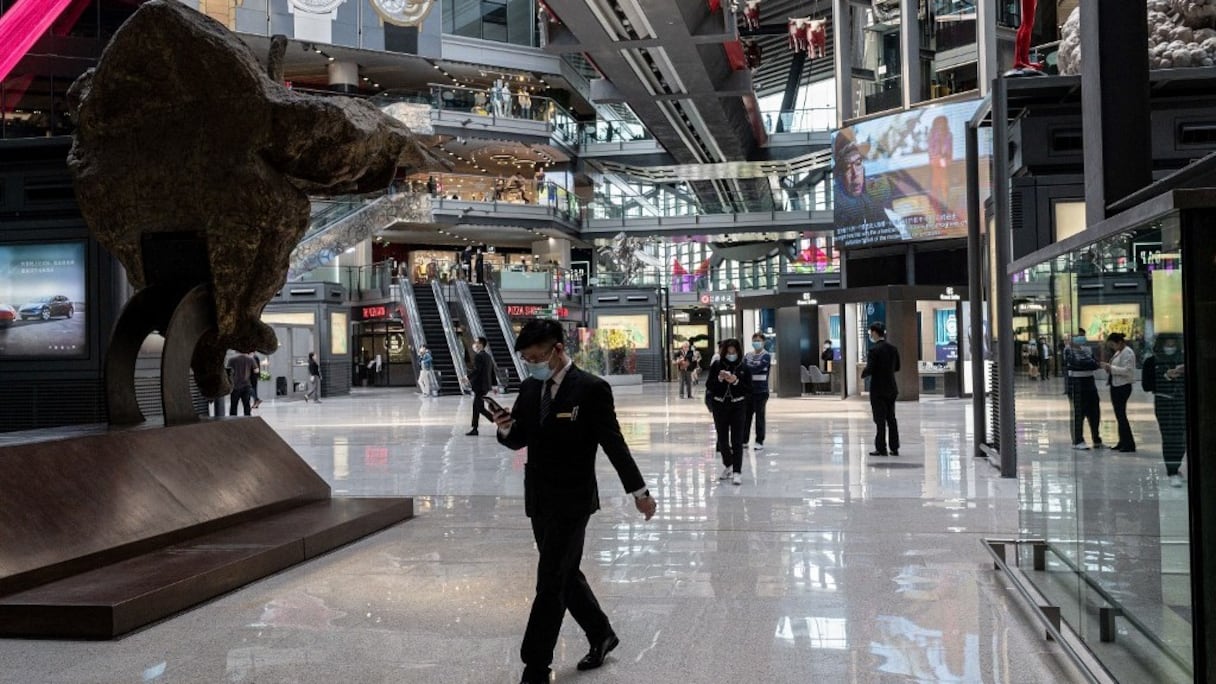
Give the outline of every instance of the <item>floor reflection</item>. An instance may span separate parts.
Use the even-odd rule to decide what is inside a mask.
[[[1056,650],[1025,617],[978,543],[981,536],[1011,536],[1017,528],[1017,485],[969,454],[965,416],[970,402],[937,400],[899,406],[904,445],[899,458],[868,458],[872,435],[868,404],[827,399],[772,399],[765,451],[747,453],[742,487],[719,485],[709,418],[702,402],[676,399],[674,387],[648,386],[642,394],[617,397],[622,424],[661,510],[653,522],[640,520],[604,458],[599,468],[604,509],[591,520],[583,566],[623,642],[605,669],[576,676],[579,683],[677,679],[686,682],[1072,682]],[[0,642],[0,682],[179,681],[332,682],[508,682],[519,675],[517,648],[533,589],[535,553],[522,507],[522,455],[505,450],[489,435],[465,437],[471,403],[460,399],[422,400],[406,392],[376,391],[314,405],[264,403],[260,413],[340,492],[356,495],[414,495],[419,518],[111,644]],[[574,663],[585,653],[585,639],[568,619],[555,656],[558,681],[575,681]]]

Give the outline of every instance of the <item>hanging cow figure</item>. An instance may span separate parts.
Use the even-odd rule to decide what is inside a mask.
[[[743,9],[743,16],[746,30],[755,31],[760,28],[760,4],[761,0],[746,0]]]
[[[813,58],[822,58],[826,56],[826,44],[827,36],[826,31],[827,19],[816,19],[807,22],[805,32],[805,38],[808,57]]]
[[[790,50],[794,52],[799,52],[807,49],[806,40],[806,26],[810,21],[809,16],[805,18],[790,18],[787,20],[788,42]]]
[[[761,47],[757,41],[752,39],[744,39],[742,42],[744,53],[748,68],[753,70],[757,68],[761,65],[762,57],[762,52]]]

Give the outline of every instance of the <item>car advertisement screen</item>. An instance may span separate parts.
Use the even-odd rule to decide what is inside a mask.
[[[31,357],[78,358],[87,355],[85,292],[86,288],[85,265],[86,246],[83,241],[45,244],[0,244],[0,360]]]
[[[865,246],[888,242],[967,237],[967,215],[965,133],[966,125],[978,107],[977,101],[912,110],[862,123],[836,131],[833,140],[833,205],[836,245],[843,248]]]

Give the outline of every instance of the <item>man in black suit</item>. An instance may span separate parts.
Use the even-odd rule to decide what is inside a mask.
[[[591,645],[589,653],[577,665],[579,670],[597,669],[619,641],[579,567],[589,518],[600,506],[595,469],[596,448],[602,446],[627,492],[633,495],[636,507],[649,521],[657,507],[619,429],[611,388],[604,380],[575,368],[565,349],[563,328],[555,321],[533,319],[523,327],[515,346],[527,366],[529,378],[524,381],[511,411],[495,415],[499,442],[512,449],[528,448],[525,470],[525,513],[530,519],[539,555],[536,593],[521,648],[524,684],[549,681],[550,665],[564,615],[567,609],[587,635]]]
[[[465,435],[472,436],[478,435],[479,420],[485,408],[484,397],[491,392],[496,383],[496,372],[494,359],[486,349],[487,341],[485,337],[477,337],[473,346],[474,355],[473,366],[469,379],[474,395],[471,423],[472,429]]]
[[[862,374],[863,378],[870,378],[870,400],[877,429],[875,440],[875,450],[869,453],[873,456],[888,456],[888,444],[890,448],[889,455],[898,456],[900,445],[897,420],[895,414],[895,403],[898,393],[895,374],[900,370],[900,361],[898,349],[886,341],[886,326],[878,321],[869,325],[869,336],[873,345],[868,353],[867,362]]]

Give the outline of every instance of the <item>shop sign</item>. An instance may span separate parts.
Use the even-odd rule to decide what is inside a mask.
[[[371,306],[364,306],[361,310],[361,320],[371,320],[385,318],[389,317],[389,311],[386,305],[375,305]]]
[[[403,334],[399,333],[392,333],[387,336],[386,345],[388,352],[392,355],[397,355],[404,351],[405,347],[405,339]]]
[[[816,306],[819,302],[808,292],[803,292],[798,301],[798,306]]]
[[[957,293],[953,287],[947,287],[945,293],[939,295],[939,299],[943,301],[961,301],[961,295]]]
[[[1133,251],[1135,262],[1135,270],[1140,271],[1146,271],[1153,267],[1157,266],[1158,256],[1162,251],[1162,242],[1133,242]]]
[[[569,310],[565,307],[558,307],[535,305],[507,305],[506,307],[508,316],[519,318],[568,318]]]

